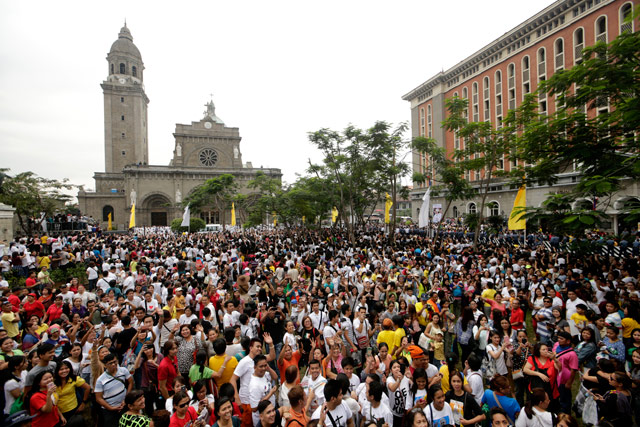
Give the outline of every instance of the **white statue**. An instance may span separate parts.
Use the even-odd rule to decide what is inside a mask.
[[[182,195],[180,189],[177,189],[175,195],[175,199],[176,203],[181,203],[182,201]]]
[[[132,205],[135,205],[137,202],[137,194],[134,188],[133,187],[130,193],[130,200]]]
[[[177,144],[176,150],[177,156],[177,157],[181,157],[182,155],[182,148],[181,144]]]
[[[237,159],[239,154],[239,151],[237,147],[234,147],[233,151],[234,155],[234,158]]]

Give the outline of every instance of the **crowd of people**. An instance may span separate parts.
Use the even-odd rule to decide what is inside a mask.
[[[338,230],[285,230],[245,230],[236,232],[176,234],[162,231],[113,235],[82,233],[59,236],[54,249],[46,235],[25,237],[3,245],[2,275],[24,276],[24,286],[10,286],[0,277],[2,313],[0,335],[0,400],[5,426],[32,425],[38,427],[96,425],[108,427],[235,427],[310,426],[345,427],[460,426],[575,427],[579,417],[585,425],[628,425],[640,419],[640,287],[638,259],[569,254],[552,249],[488,243],[475,248],[464,237],[442,236],[436,241],[422,233],[402,232],[393,239],[376,229],[358,231],[353,242]],[[51,268],[77,272],[80,265],[84,274],[56,284],[50,278]]]

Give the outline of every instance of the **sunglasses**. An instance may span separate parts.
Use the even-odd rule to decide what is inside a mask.
[[[187,406],[189,404],[188,400],[187,402],[177,405],[179,408],[183,408]]]

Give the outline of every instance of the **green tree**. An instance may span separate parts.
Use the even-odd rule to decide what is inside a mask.
[[[496,128],[489,122],[468,122],[468,100],[455,97],[447,100],[448,117],[442,124],[446,130],[456,134],[462,139],[463,148],[455,151],[454,157],[462,171],[468,171],[474,174],[480,196],[480,206],[478,210],[478,219],[475,229],[473,245],[476,246],[481,225],[483,223],[486,200],[490,186],[498,177],[505,176],[504,167],[505,159],[509,158],[515,142],[515,126],[506,120],[502,127]]]
[[[514,120],[519,132],[517,155],[527,166],[517,171],[527,184],[540,183],[553,184],[557,182],[558,174],[567,171],[579,172],[579,181],[571,191],[561,196],[551,194],[543,209],[528,209],[531,219],[538,217],[560,229],[567,229],[561,224],[597,227],[605,217],[602,213],[610,205],[613,194],[631,184],[640,177],[640,140],[637,136],[640,121],[640,33],[623,33],[608,44],[601,42],[583,51],[583,61],[570,69],[557,72],[548,80],[541,83],[535,96],[528,97],[515,113]],[[575,211],[565,208],[581,200],[597,201],[597,212]],[[554,102],[558,107],[552,115],[541,114],[538,110],[538,103],[542,97],[547,97],[549,103]]]
[[[223,174],[219,176],[208,180],[194,189],[183,201],[183,206],[189,205],[193,212],[200,212],[203,207],[208,206],[213,206],[220,214],[221,223],[225,225],[226,210],[230,208],[231,202],[233,198],[236,194],[237,188],[233,175],[229,174]]]
[[[464,170],[453,160],[448,156],[444,147],[439,147],[434,139],[420,137],[414,139],[412,143],[413,149],[420,153],[429,156],[431,162],[435,173],[434,181],[438,183],[433,189],[432,195],[435,196],[442,194],[446,202],[442,217],[445,218],[452,203],[458,200],[466,200],[472,197],[475,193],[474,189],[464,177]],[[428,178],[422,174],[414,174],[414,182],[425,184]],[[435,240],[437,240],[441,228],[442,220],[438,225],[436,232]]]
[[[0,189],[0,202],[14,207],[20,227],[28,236],[40,228],[39,222],[43,212],[50,217],[57,211],[65,208],[65,203],[71,200],[71,196],[63,192],[74,188],[66,179],[62,181],[40,177],[31,172],[25,172],[12,176],[7,175],[8,169],[0,169],[0,173],[4,175]]]
[[[206,225],[204,220],[200,218],[196,217],[190,217],[190,222],[189,227],[182,226],[182,218],[177,218],[172,221],[170,226],[173,231],[178,232],[187,232],[185,231],[192,232],[199,231],[204,229]]]

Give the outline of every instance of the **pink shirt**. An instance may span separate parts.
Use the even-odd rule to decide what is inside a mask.
[[[557,359],[560,361],[561,367],[558,373],[557,378],[557,385],[566,384],[570,377],[573,370],[579,370],[579,363],[577,355],[575,351],[571,350],[570,351],[566,351]],[[553,351],[556,352],[557,351],[558,343],[553,345]]]

